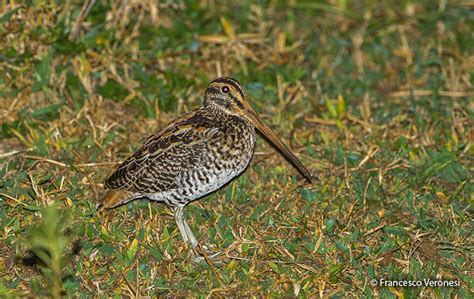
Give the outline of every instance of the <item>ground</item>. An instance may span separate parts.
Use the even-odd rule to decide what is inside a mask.
[[[473,126],[474,15],[472,3],[442,1],[213,1],[97,1],[88,12],[79,1],[28,1],[27,5],[9,1],[0,4],[0,221],[3,233],[0,242],[0,296],[7,296],[123,296],[296,296],[465,297],[473,296],[472,262]],[[234,77],[244,85],[249,101],[311,171],[315,181],[310,184],[260,137],[252,163],[245,173],[223,189],[187,207],[187,218],[202,244],[213,244],[226,255],[215,262],[191,263],[169,208],[142,200],[109,212],[96,212],[96,205],[103,191],[102,182],[118,164],[140,146],[142,140],[179,115],[199,106],[207,83],[221,75]],[[452,281],[460,287],[401,287],[372,284],[382,279],[419,281],[425,279]]]

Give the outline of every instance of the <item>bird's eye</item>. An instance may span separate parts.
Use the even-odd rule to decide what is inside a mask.
[[[223,93],[228,93],[230,90],[228,86],[223,86],[221,90],[222,90]]]

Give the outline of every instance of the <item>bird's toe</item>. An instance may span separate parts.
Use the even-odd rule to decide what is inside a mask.
[[[191,259],[192,263],[200,263],[206,260],[206,259],[211,260],[223,254],[223,252],[217,251],[214,250],[218,247],[216,245],[212,244],[208,245],[202,245],[198,246],[190,251]]]

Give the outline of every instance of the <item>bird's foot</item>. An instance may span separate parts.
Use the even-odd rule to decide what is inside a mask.
[[[191,255],[191,261],[194,263],[199,263],[206,260],[206,258],[209,260],[213,259],[222,254],[224,252],[217,252],[213,250],[217,248],[215,245],[212,244],[208,246],[204,245],[199,245],[192,249],[190,253]]]

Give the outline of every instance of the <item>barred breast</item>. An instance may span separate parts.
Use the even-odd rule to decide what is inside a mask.
[[[190,148],[182,148],[176,151],[176,157],[183,157],[184,159],[179,171],[174,178],[173,187],[165,191],[159,191],[143,194],[148,198],[152,200],[164,202],[171,206],[183,206],[210,193],[214,192],[240,174],[246,169],[252,157],[255,146],[255,130],[251,127],[243,123],[239,125],[228,127],[214,127],[213,132],[213,136],[206,142],[204,142],[193,148],[193,155],[184,152]],[[156,165],[158,169],[160,165]]]

